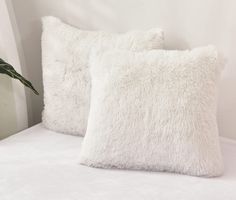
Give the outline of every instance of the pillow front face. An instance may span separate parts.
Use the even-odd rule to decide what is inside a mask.
[[[214,47],[209,46],[188,51],[174,51],[154,50],[146,52],[115,51],[98,52],[91,57],[91,70],[92,84],[91,105],[87,131],[82,148],[80,163],[90,166],[105,168],[115,167],[120,168],[176,172],[191,175],[212,177],[220,175],[222,171],[222,164],[216,119],[216,82],[219,75],[217,53]]]
[[[98,31],[83,31],[63,23],[59,19],[52,17],[44,17],[43,22],[42,49],[43,79],[44,85],[44,100],[43,123],[47,128],[57,131],[75,135],[84,135],[86,131],[89,108],[90,100],[90,77],[87,64],[88,62],[88,56],[92,47],[96,45],[100,46],[101,48],[120,49],[125,49],[138,51],[148,49],[162,48],[163,44],[163,35],[161,30],[154,29],[149,31],[132,31],[125,34],[115,34]]]

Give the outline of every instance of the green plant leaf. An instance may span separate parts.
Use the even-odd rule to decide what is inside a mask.
[[[33,87],[32,83],[27,80],[22,76],[18,73],[16,72],[12,65],[11,65],[7,63],[2,59],[0,57],[0,73],[5,74],[11,77],[12,78],[17,79],[23,84],[27,87],[31,89],[36,95],[40,95],[39,94],[35,88]]]

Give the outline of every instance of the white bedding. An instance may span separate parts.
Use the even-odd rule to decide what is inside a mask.
[[[108,170],[91,168],[79,165],[78,160],[82,138],[57,133],[44,129],[40,124],[1,141],[0,142],[0,200],[158,200],[230,200],[236,200],[236,142],[222,138],[221,142],[225,166],[225,174],[221,177],[208,179],[175,174],[140,171]]]

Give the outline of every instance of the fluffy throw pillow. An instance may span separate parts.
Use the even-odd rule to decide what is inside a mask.
[[[222,161],[219,142],[216,118],[216,88],[219,71],[219,64],[217,51],[212,45],[188,51],[176,51],[154,50],[145,52],[117,51],[97,51],[91,58],[91,70],[92,84],[91,105],[87,131],[82,149],[80,162],[85,165],[96,167],[107,168],[113,167],[117,168],[138,169],[175,172],[191,175],[211,177],[220,175],[222,171]]]
[[[86,131],[90,100],[90,79],[87,62],[91,47],[97,45],[103,48],[135,50],[136,51],[162,48],[163,44],[163,32],[159,29],[155,29],[147,31],[133,31],[122,34],[115,34],[107,32],[97,31],[84,31],[63,23],[58,19],[54,17],[43,17],[42,47],[43,83],[44,83],[44,99],[43,124],[48,128],[53,130],[70,134],[83,136]]]

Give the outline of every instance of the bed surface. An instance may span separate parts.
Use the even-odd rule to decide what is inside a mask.
[[[236,142],[227,139],[221,138],[221,142],[225,166],[225,174],[221,177],[208,179],[168,173],[163,173],[140,171],[114,170],[108,170],[91,168],[84,166],[78,164],[79,155],[81,144],[83,138],[57,133],[47,130],[40,124],[1,141],[0,142],[0,200],[155,200],[227,200],[236,200]]]

